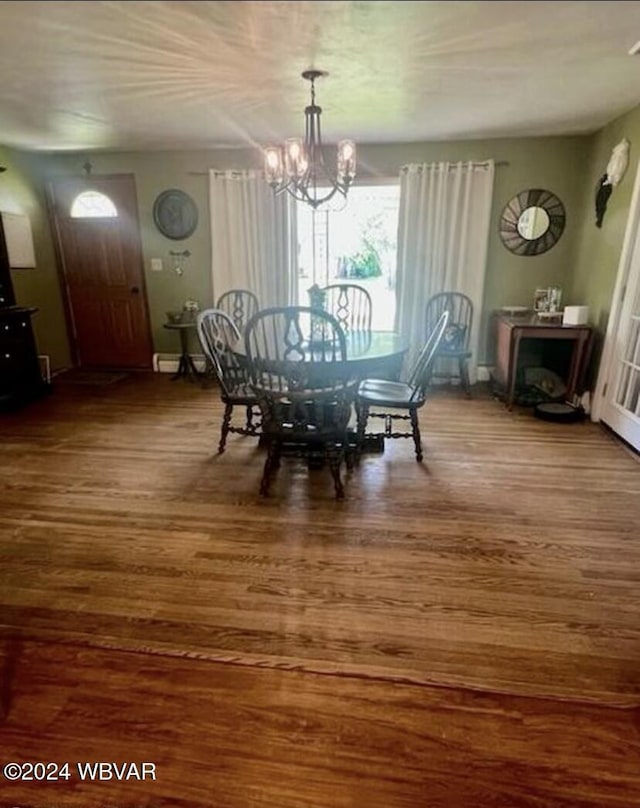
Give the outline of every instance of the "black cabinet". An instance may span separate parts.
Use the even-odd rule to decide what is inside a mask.
[[[31,317],[38,309],[16,306],[0,307],[0,412],[16,408],[46,393],[49,389],[42,377],[31,321]]]
[[[4,280],[1,272],[0,273],[0,308],[15,305],[15,300],[12,286],[10,282],[10,277],[8,280]]]
[[[43,381],[30,317],[38,310],[32,307],[15,306],[15,299],[1,217],[0,218],[0,412],[17,408],[42,395],[49,390],[49,385]]]

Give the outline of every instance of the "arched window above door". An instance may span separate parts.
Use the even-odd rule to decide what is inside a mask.
[[[117,208],[111,199],[103,193],[93,190],[88,190],[80,193],[74,200],[71,206],[70,213],[71,218],[116,218],[118,215]]]

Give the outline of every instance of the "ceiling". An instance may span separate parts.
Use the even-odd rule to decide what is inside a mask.
[[[343,137],[374,143],[489,137],[589,133],[640,103],[640,57],[627,54],[640,37],[640,2],[195,2],[92,2],[0,2],[0,144],[34,150],[146,149],[254,146],[301,134],[309,87],[299,74],[311,66],[330,72],[317,83],[317,101],[323,108],[324,139],[330,142]]]

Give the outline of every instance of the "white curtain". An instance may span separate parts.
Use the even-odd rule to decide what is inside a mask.
[[[396,329],[406,338],[410,346],[409,361],[425,341],[425,306],[431,295],[444,291],[457,291],[468,295],[473,302],[474,314],[470,343],[473,356],[469,363],[470,382],[475,383],[477,375],[478,338],[483,297],[494,175],[494,161],[480,163],[463,162],[453,163],[413,164],[402,167],[400,178],[400,204],[398,232]]]
[[[248,289],[256,294],[262,308],[277,305],[288,305],[294,302],[297,295],[297,240],[295,210],[292,198],[287,194],[275,197],[260,171],[220,171],[210,170],[210,218],[211,222],[213,302],[230,289]]]

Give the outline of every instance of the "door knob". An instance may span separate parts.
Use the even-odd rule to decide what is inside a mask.
[[[135,286],[133,286],[130,291],[131,291],[132,294],[138,294],[140,290],[139,291],[139,287]]]

